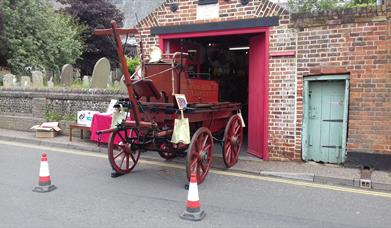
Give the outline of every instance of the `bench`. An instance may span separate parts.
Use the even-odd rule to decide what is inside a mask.
[[[69,141],[72,141],[72,130],[75,129],[80,129],[80,138],[83,139],[83,131],[85,130],[90,131],[90,127],[88,126],[74,123],[69,125]]]

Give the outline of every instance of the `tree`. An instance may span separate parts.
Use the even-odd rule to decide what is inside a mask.
[[[292,12],[310,12],[326,10],[332,9],[336,8],[341,1],[339,0],[288,0],[288,5]]]
[[[0,66],[5,66],[6,64],[6,59],[7,47],[6,40],[4,34],[4,13],[3,13],[0,8]]]
[[[50,7],[45,0],[1,0],[0,7],[4,14],[4,33],[7,44],[7,63],[13,73],[18,74],[29,74],[31,70],[43,70],[43,68],[47,70],[59,70],[61,66],[67,63],[74,63],[81,54],[83,46],[80,36],[84,27],[77,25],[73,19],[66,15],[56,13],[53,8]]]
[[[122,13],[112,4],[106,0],[56,0],[65,5],[65,11],[75,17],[82,24],[88,26],[88,28],[83,35],[83,36],[86,41],[86,48],[81,59],[77,61],[77,65],[81,70],[82,75],[86,74],[91,75],[96,61],[103,57],[107,58],[111,61],[112,65],[118,61],[118,59],[114,45],[109,37],[103,37],[92,35],[95,28],[111,28],[111,20],[115,20],[119,26],[122,26],[122,22],[124,17]]]

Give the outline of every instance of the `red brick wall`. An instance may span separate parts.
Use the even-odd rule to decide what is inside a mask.
[[[271,56],[269,60],[269,158],[272,160],[292,160],[301,158],[301,150],[295,150],[295,146],[297,139],[301,135],[296,133],[295,114],[297,105],[295,101],[297,80],[296,79],[296,57],[294,56]],[[289,27],[290,23],[290,16],[287,14],[280,16],[280,26],[273,27],[270,33],[270,53],[279,53],[283,52],[296,51],[296,42],[297,36],[296,29]]]
[[[298,81],[302,82],[304,77],[309,75],[336,74],[350,74],[349,120],[347,148],[349,152],[382,153],[391,154],[391,77],[390,73],[391,67],[390,14],[384,6],[377,8],[373,7],[353,10],[346,10],[342,12],[330,12],[319,15],[315,18],[310,15],[295,15],[293,20],[297,29],[302,30],[298,34],[298,58],[297,73]],[[298,126],[301,126],[301,115],[297,114]],[[298,95],[298,100],[301,104],[302,91]],[[301,82],[298,87],[303,87]],[[302,105],[298,108],[302,111]]]
[[[255,18],[273,16],[280,16],[280,26],[273,27],[270,32],[270,51],[284,51],[295,50],[295,29],[288,28],[289,24],[289,14],[278,6],[268,1],[256,0],[251,0],[247,6],[241,6],[240,1],[232,0],[228,1],[222,0],[219,1],[219,18],[207,20],[196,20],[196,13],[197,1],[168,1],[157,9],[140,23],[140,26],[146,51],[153,45],[158,45],[158,37],[150,35],[150,27],[159,26],[181,25],[192,23],[202,23]],[[269,94],[269,159],[273,160],[300,159],[300,151],[295,151],[296,136],[295,131],[295,57],[270,57]],[[174,2],[179,2],[179,6],[178,11],[174,13],[170,11],[170,5]]]
[[[391,154],[391,92],[390,59],[391,61],[390,11],[386,12],[386,7],[348,10],[341,12],[328,12],[315,15],[308,14],[302,15],[291,15],[273,3],[261,0],[253,0],[246,6],[242,6],[238,0],[219,0],[219,18],[208,20],[196,20],[196,0],[184,0],[180,1],[168,0],[140,23],[139,28],[143,37],[144,49],[148,51],[151,46],[158,45],[158,37],[150,35],[150,28],[156,26],[167,26],[254,18],[272,16],[280,16],[280,25],[272,28],[270,32],[270,53],[283,52],[296,52],[291,56],[270,56],[269,73],[269,159],[274,160],[301,160],[301,138],[303,107],[303,77],[311,75],[343,73],[350,74],[350,95],[349,108],[348,151],[355,151],[385,153]],[[178,3],[179,7],[176,12],[170,12],[171,3]]]

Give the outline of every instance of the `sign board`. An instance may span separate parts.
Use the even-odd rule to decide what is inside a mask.
[[[218,3],[216,4],[211,4],[201,5],[197,5],[197,19],[201,20],[206,19],[210,19],[219,18],[219,5]]]
[[[182,110],[187,107],[187,103],[186,96],[183,94],[175,94],[175,98],[179,109]]]
[[[100,112],[94,111],[85,110],[81,111],[78,111],[77,114],[77,124],[85,125],[89,127],[91,126],[92,120],[94,114],[98,113]]]

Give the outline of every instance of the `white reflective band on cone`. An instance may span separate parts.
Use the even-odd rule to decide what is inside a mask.
[[[198,190],[197,184],[195,183],[190,183],[189,188],[188,200],[191,201],[199,201]]]
[[[40,169],[39,176],[44,177],[50,176],[49,172],[49,168],[48,163],[47,161],[42,161],[40,167]]]

